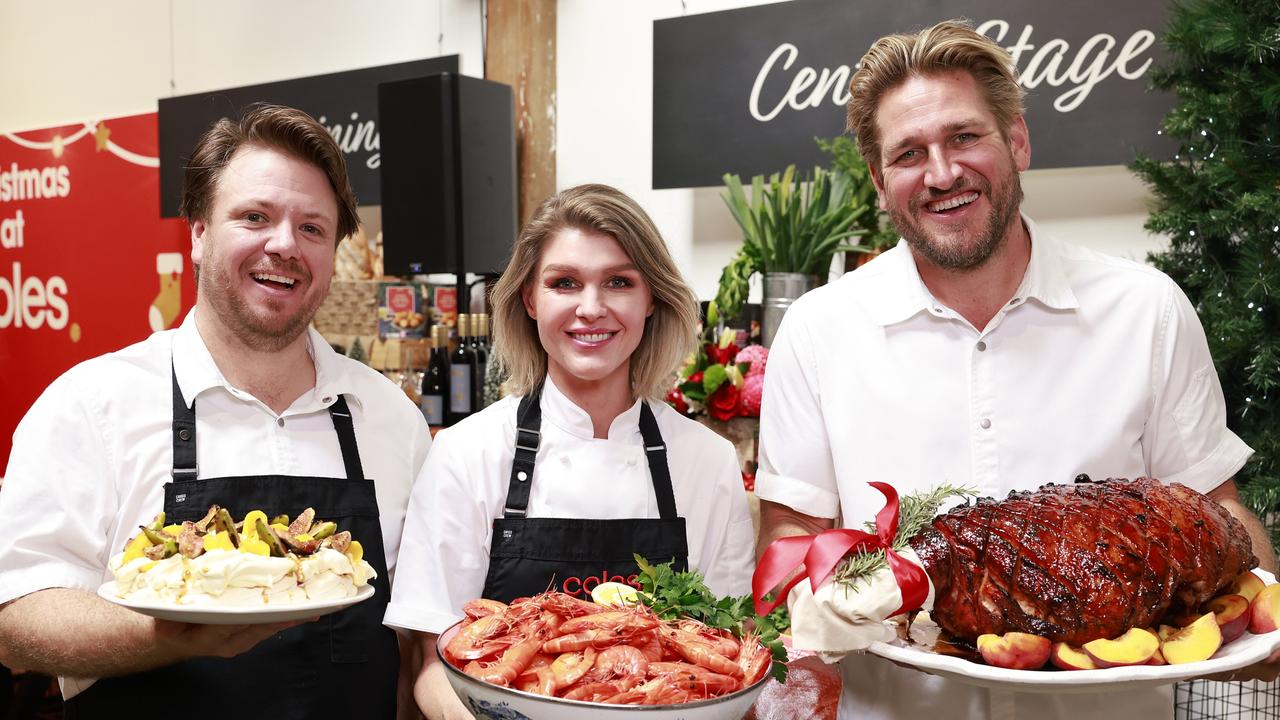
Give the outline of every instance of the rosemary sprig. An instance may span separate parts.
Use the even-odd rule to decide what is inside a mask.
[[[973,498],[977,496],[977,492],[970,488],[944,484],[926,492],[902,496],[899,500],[899,524],[892,546],[896,552],[905,548],[909,539],[919,533],[936,515],[946,501],[955,497]],[[833,580],[853,590],[858,582],[869,577],[887,566],[883,550],[851,553],[842,560],[835,573]],[[875,532],[874,520],[864,524],[868,532]]]

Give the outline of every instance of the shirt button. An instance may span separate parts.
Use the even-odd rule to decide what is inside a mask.
[[[983,341],[979,341],[976,346],[976,349],[981,352],[987,350],[987,344]]]
[[[989,429],[991,425],[991,421],[987,418],[983,418],[979,424],[982,429]]]
[[[322,402],[327,404],[333,402],[333,397],[329,396],[325,396],[327,397],[322,398]]]
[[[277,423],[279,427],[284,427],[285,423],[285,421],[283,417],[279,418],[278,417]]]

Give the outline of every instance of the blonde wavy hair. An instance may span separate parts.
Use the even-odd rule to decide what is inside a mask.
[[[957,69],[967,71],[975,78],[989,108],[995,116],[1002,135],[1007,137],[1009,126],[1024,112],[1023,103],[1025,92],[1018,84],[1017,71],[1010,55],[991,39],[974,31],[966,19],[944,21],[914,34],[893,34],[877,40],[863,57],[849,84],[850,99],[847,105],[847,130],[856,136],[862,156],[873,170],[879,174],[881,165],[879,135],[876,123],[876,112],[879,101],[884,94],[912,76],[925,76]]]
[[[539,339],[536,321],[529,316],[523,302],[523,291],[533,281],[545,243],[557,232],[567,228],[595,231],[615,238],[651,289],[654,312],[647,318],[643,335],[629,362],[631,385],[636,397],[660,400],[671,383],[674,372],[695,345],[699,318],[697,298],[681,275],[653,221],[635,201],[617,189],[603,184],[586,184],[566,189],[544,200],[518,235],[509,264],[492,290],[494,349],[510,376],[508,387],[514,394],[525,395],[540,387],[547,373],[547,354]]]

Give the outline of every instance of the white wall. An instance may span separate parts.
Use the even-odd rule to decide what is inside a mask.
[[[117,0],[107,3],[55,0],[39,3],[7,0],[0,7],[0,131],[14,131],[156,110],[158,98],[458,53],[464,74],[482,75],[480,0],[381,0],[359,3],[349,0],[226,0],[208,3],[173,0]],[[702,298],[713,296],[720,270],[739,245],[739,235],[714,188],[657,191],[651,189],[652,20],[764,3],[758,0],[558,0],[557,187],[592,181],[612,183],[636,197],[655,219],[671,246],[678,263]],[[1141,228],[1146,215],[1144,188],[1122,167],[1032,171],[1024,177],[1028,211],[1050,232],[1109,252],[1139,259],[1160,243]]]
[[[17,131],[100,118],[156,111],[158,98],[268,82],[459,53],[464,74],[482,75],[480,0],[268,0],[220,0],[211,3],[182,0],[43,1],[4,0],[0,10],[0,131]]]

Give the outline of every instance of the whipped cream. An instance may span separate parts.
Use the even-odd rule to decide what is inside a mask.
[[[322,548],[310,557],[270,557],[230,550],[210,550],[191,560],[179,554],[157,562],[143,557],[123,564],[123,553],[113,557],[109,566],[114,572],[118,597],[134,600],[192,605],[246,606],[328,600],[352,596],[377,573],[362,559],[353,564],[349,556],[330,548]]]

